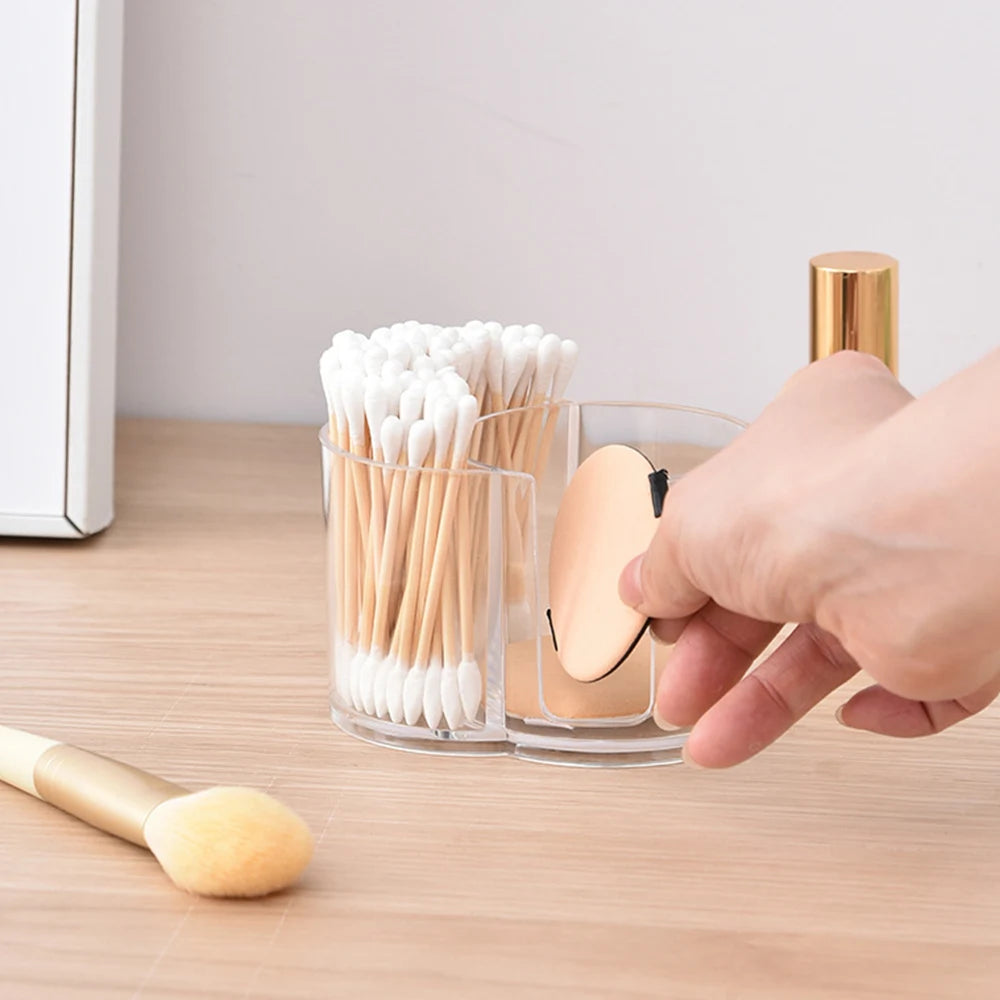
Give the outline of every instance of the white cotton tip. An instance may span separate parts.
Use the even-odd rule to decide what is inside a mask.
[[[489,352],[491,342],[488,333],[483,329],[475,339],[469,341],[472,357],[472,361],[467,379],[470,385],[475,388],[479,386],[480,380],[484,377],[487,357]]]
[[[426,385],[419,381],[412,384],[401,393],[399,404],[399,415],[404,427],[408,428],[412,426],[414,422],[420,418],[423,412],[426,390]]]
[[[382,658],[373,651],[365,657],[361,667],[361,673],[359,681],[359,692],[364,711],[369,715],[375,715],[374,683],[377,671]]]
[[[331,341],[331,345],[337,352],[342,352],[345,348],[355,346],[360,342],[366,341],[364,336],[349,329],[344,329],[333,335]]]
[[[411,353],[411,357],[415,358],[426,354],[429,338],[435,328],[431,325],[419,324],[416,328],[408,331],[406,335],[410,345]]]
[[[341,410],[339,396],[340,369],[339,362],[331,347],[320,356],[320,377],[326,403],[328,417],[339,423],[338,414]]]
[[[393,465],[398,464],[404,440],[404,426],[400,417],[390,414],[383,421],[380,432],[380,442],[383,459],[386,464]]]
[[[505,354],[503,344],[498,340],[490,340],[486,361],[487,384],[491,393],[498,393],[503,394],[503,379],[505,363]]]
[[[433,426],[425,420],[416,420],[408,431],[406,453],[406,464],[415,468],[423,465],[431,447],[433,439]]]
[[[546,334],[539,342],[536,353],[535,392],[540,395],[548,395],[561,357],[561,340],[556,334]]]
[[[407,370],[411,363],[413,356],[410,343],[404,338],[393,338],[386,346],[388,357],[388,361],[400,365],[402,370]]]
[[[351,705],[350,680],[350,664],[355,654],[354,648],[345,641],[341,641],[336,648],[334,656],[334,681],[338,699],[341,705],[346,706]]]
[[[438,400],[446,396],[446,388],[443,381],[436,375],[434,379],[425,383],[425,390],[423,414],[424,419],[432,421],[435,413]]]
[[[434,408],[433,421],[435,446],[434,455],[434,465],[443,466],[450,451],[457,417],[457,406],[455,401],[447,397],[441,397]]]
[[[478,403],[475,396],[467,394],[458,399],[456,406],[456,417],[454,431],[453,459],[452,463],[455,467],[465,462],[468,453],[475,423],[479,414]]]
[[[440,371],[454,366],[454,355],[452,350],[448,348],[432,348],[429,357],[436,371]]]
[[[521,344],[527,353],[523,370],[513,394],[518,399],[525,395],[532,383],[536,373],[538,343],[533,343],[526,337]]]
[[[407,672],[403,687],[404,721],[409,725],[415,725],[422,714],[423,704],[424,687],[427,670],[424,666],[413,666]]]
[[[523,339],[524,333],[524,327],[518,324],[514,324],[506,327],[503,331],[501,339],[505,346],[509,348]]]
[[[442,709],[449,729],[453,730],[459,728],[464,720],[464,713],[459,689],[457,667],[453,665],[445,665],[442,671],[440,686]]]
[[[463,379],[467,379],[470,374],[474,360],[473,351],[470,345],[462,341],[458,341],[451,350],[455,370]]]
[[[391,330],[387,327],[379,327],[372,331],[369,338],[371,342],[386,348],[392,336]]]
[[[518,342],[508,348],[505,355],[502,384],[502,395],[505,406],[509,405],[517,385],[524,371],[528,361],[529,351],[523,343]]]
[[[380,373],[379,373],[383,379],[399,378],[405,369],[404,363],[397,359],[390,356],[383,364]]]
[[[560,353],[560,359],[554,377],[551,398],[557,401],[563,397],[574,370],[578,354],[578,345],[572,340],[567,339],[561,342]]]
[[[442,715],[441,684],[442,668],[440,660],[434,658],[427,668],[424,683],[423,712],[425,720],[429,728],[436,729],[440,726]]]
[[[374,678],[373,693],[375,712],[376,717],[384,719],[388,716],[387,689],[388,678],[395,662],[393,658],[387,657],[380,661]]]
[[[352,659],[350,665],[350,675],[349,679],[351,703],[356,710],[360,711],[364,708],[361,692],[361,676],[364,663],[367,658],[367,653],[362,650],[358,650]]]
[[[411,363],[411,368],[422,380],[426,381],[436,377],[436,370],[429,357],[422,355],[413,359]]]
[[[440,329],[438,336],[443,344],[448,347],[451,347],[460,340],[461,332],[458,327],[448,326]]]
[[[390,327],[390,334],[394,337],[403,336],[407,335],[406,326],[403,322],[395,322]]]
[[[370,436],[373,446],[378,442],[382,424],[388,414],[388,408],[387,395],[381,377],[376,375],[368,377],[365,382],[364,397],[363,403]]]
[[[404,719],[404,686],[407,673],[406,668],[396,659],[392,665],[387,677],[386,686],[386,693],[387,709],[391,720],[397,724]]]
[[[365,374],[369,376],[376,376],[380,374],[382,366],[388,358],[388,354],[386,350],[378,345],[370,344],[364,352],[364,366]]]
[[[400,398],[403,390],[403,387],[400,375],[382,375],[382,382],[386,398],[387,415],[390,414],[398,415]]]
[[[526,337],[536,338],[539,340],[545,335],[542,326],[538,324],[528,324],[524,326],[524,333]]]
[[[445,394],[452,398],[456,399],[469,393],[470,392],[469,383],[456,371],[452,370],[441,373],[440,380],[445,389]]]
[[[467,660],[460,662],[457,672],[458,687],[464,716],[467,720],[472,721],[477,717],[482,697],[482,677],[477,663],[473,660]]]
[[[418,381],[416,373],[409,369],[402,372],[399,379],[403,392]]]
[[[472,339],[484,333],[488,336],[485,329],[485,323],[480,320],[468,320],[461,329],[460,334],[463,339],[468,342]]]
[[[364,374],[364,353],[361,349],[355,348],[348,348],[340,352],[339,356],[341,369],[346,372],[355,372],[363,376]]]
[[[364,377],[354,372],[343,372],[341,379],[341,396],[349,431],[352,447],[360,446],[364,441],[365,393]]]

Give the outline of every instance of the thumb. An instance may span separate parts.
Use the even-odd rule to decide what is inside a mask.
[[[678,534],[673,519],[667,520],[665,511],[652,542],[646,552],[633,559],[624,569],[619,579],[619,596],[624,603],[650,618],[673,620],[686,618],[701,608],[707,601],[707,595],[696,586],[684,569],[680,556]]]

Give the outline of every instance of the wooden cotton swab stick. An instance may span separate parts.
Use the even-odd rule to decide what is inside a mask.
[[[439,624],[443,650],[443,664],[440,682],[440,698],[443,713],[449,729],[458,729],[464,721],[463,703],[459,690],[458,674],[459,648],[457,631],[459,623],[458,616],[457,572],[452,558],[447,558],[442,588]],[[452,555],[456,549],[452,545]]]
[[[379,598],[376,607],[375,638],[381,649],[389,648],[389,617],[397,610],[396,577],[403,567],[402,555],[406,548],[404,541],[413,518],[420,472],[432,444],[433,430],[429,422],[418,420],[413,423],[408,435],[406,453],[407,470],[394,478],[390,500],[382,562],[379,572]],[[379,666],[375,676],[374,695],[376,714],[381,718],[388,714],[388,680],[396,665],[394,656],[398,656],[398,647],[392,647]]]
[[[458,489],[462,478],[454,473],[464,467],[476,414],[475,398],[469,394],[458,401],[451,463],[452,473],[447,476],[447,483],[438,521],[439,528],[430,567],[416,654],[416,663],[426,664],[433,632],[434,620],[437,616],[447,559],[452,540]]]
[[[366,606],[363,616],[362,644],[369,651],[362,666],[359,688],[362,702],[368,714],[385,715],[384,684],[380,693],[376,691],[377,676],[384,666],[387,649],[386,625],[391,597],[391,586],[384,581],[383,573],[390,572],[403,491],[403,473],[395,471],[390,474],[389,486],[390,496],[388,507],[378,527],[380,538],[384,538],[377,563],[374,551],[368,570],[370,585],[366,580],[366,593],[370,594],[370,608]],[[382,421],[376,455],[389,466],[397,464],[403,442],[403,423],[397,415],[389,414]],[[380,469],[372,467],[379,480],[377,488],[380,493],[386,487]]]
[[[478,483],[470,479],[461,491],[457,529],[457,594],[458,598],[461,658],[457,672],[458,688],[464,714],[467,720],[473,721],[477,716],[482,697],[482,676],[475,658],[475,624],[474,615],[476,587],[473,577],[472,556],[473,527],[470,521],[470,508],[474,500],[469,494]]]

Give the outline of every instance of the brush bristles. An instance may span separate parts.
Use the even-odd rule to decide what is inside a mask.
[[[487,574],[482,551],[488,518],[485,490],[464,472],[473,460],[535,475],[545,466],[555,427],[553,403],[560,401],[576,358],[576,345],[531,325],[522,327],[472,321],[461,328],[429,326],[410,321],[375,330],[370,338],[346,330],[336,335],[320,364],[333,441],[346,455],[398,467],[378,469],[336,454],[331,462],[330,511],[332,567],[338,644],[334,652],[335,686],[340,703],[356,712],[400,723],[453,730],[478,723],[484,694],[477,637],[486,631],[474,616],[483,603]],[[527,500],[507,495],[504,516],[508,541],[507,598],[520,619],[527,604],[527,572],[522,537],[527,531]],[[514,411],[486,428],[474,426],[479,416]]]
[[[285,889],[298,880],[309,863],[313,850],[313,837],[305,823],[285,806],[261,791],[239,787],[217,787],[167,800],[152,811],[144,826],[145,841],[169,877],[180,888],[198,895],[218,897],[259,897]]]

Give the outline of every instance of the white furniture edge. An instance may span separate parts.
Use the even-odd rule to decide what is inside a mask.
[[[108,526],[113,518],[113,477],[117,293],[122,51],[124,0],[77,0],[72,236],[71,247],[66,491],[63,517],[0,515],[0,534],[76,538],[92,535]]]

